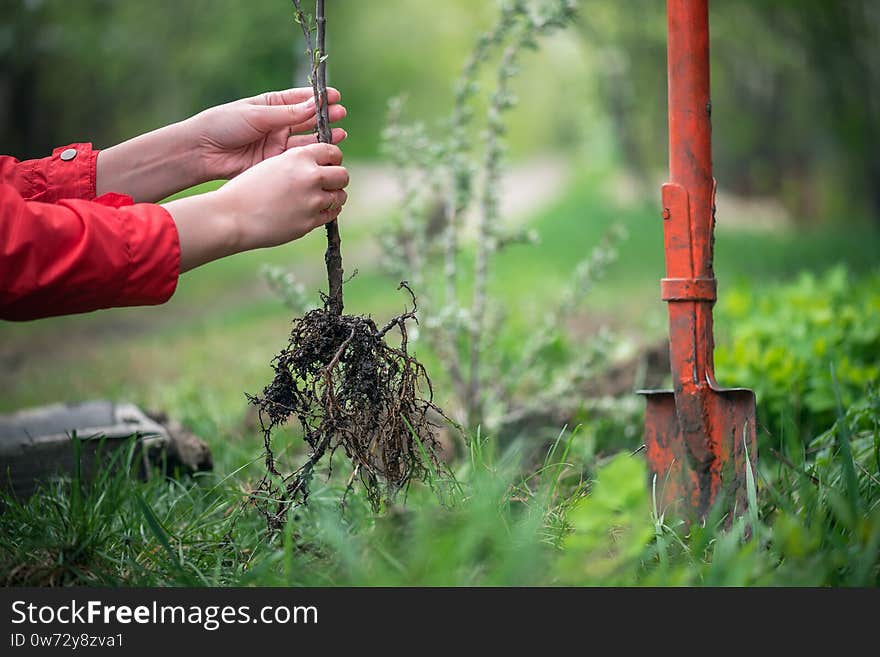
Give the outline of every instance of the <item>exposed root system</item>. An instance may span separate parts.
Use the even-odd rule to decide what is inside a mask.
[[[316,464],[327,454],[330,460],[340,446],[353,466],[346,491],[359,479],[374,509],[392,498],[413,479],[422,479],[439,464],[435,425],[429,420],[429,410],[440,411],[434,404],[431,382],[423,365],[407,351],[407,321],[416,321],[416,297],[405,281],[399,286],[410,293],[413,309],[395,317],[379,330],[371,317],[334,314],[328,304],[294,320],[289,345],[273,359],[274,378],[259,397],[248,395],[250,402],[258,407],[265,444],[267,473],[252,497],[267,517],[271,529],[281,527],[290,508],[306,503]],[[311,453],[305,463],[290,474],[280,473],[272,447],[272,430],[286,423],[292,415],[298,419]],[[388,346],[384,338],[396,326],[401,336],[399,347]]]

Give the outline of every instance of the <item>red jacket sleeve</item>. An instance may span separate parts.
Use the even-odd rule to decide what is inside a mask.
[[[25,320],[49,316],[84,312],[116,306],[151,305],[166,302],[175,290],[179,273],[179,239],[173,219],[161,206],[150,204],[132,204],[130,197],[108,193],[94,201],[73,199],[61,200],[56,204],[25,200],[19,190],[21,185],[43,199],[51,198],[61,189],[51,183],[53,170],[36,166],[30,169],[20,169],[25,163],[10,166],[15,169],[13,185],[0,182],[0,319]],[[83,197],[94,196],[94,169],[77,182],[72,179],[65,183],[65,190],[84,192]],[[0,165],[8,173],[9,163]]]
[[[0,156],[0,184],[4,183],[13,186],[25,200],[47,202],[51,203],[63,199],[94,199],[96,194],[96,163],[99,151],[93,149],[90,143],[75,143],[54,149],[52,156],[40,159],[20,161],[8,156]]]

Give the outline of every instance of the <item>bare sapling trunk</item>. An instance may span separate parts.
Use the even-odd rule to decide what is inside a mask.
[[[314,48],[311,36],[311,26],[302,11],[300,1],[293,0],[297,18],[306,39],[307,50],[311,65],[310,81],[313,89],[317,122],[316,129],[318,141],[324,143],[332,143],[332,132],[330,126],[326,79],[327,52],[326,47],[326,23],[325,0],[316,0],[315,20],[316,24]],[[328,279],[328,295],[326,301],[328,310],[339,317],[343,311],[343,271],[341,251],[341,241],[337,219],[325,224],[327,240],[327,248],[325,254],[325,262]]]

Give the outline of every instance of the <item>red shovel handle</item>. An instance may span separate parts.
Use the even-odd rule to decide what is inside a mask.
[[[709,62],[708,0],[668,0],[668,92],[670,182],[663,186],[663,210],[667,276],[662,285],[663,299],[669,302],[671,355],[675,389],[679,390],[714,382],[713,367],[712,309],[716,288],[712,263],[712,246],[714,222],[714,180],[712,176]]]

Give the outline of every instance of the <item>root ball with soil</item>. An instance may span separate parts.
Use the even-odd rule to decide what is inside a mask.
[[[253,497],[273,527],[281,526],[289,508],[306,502],[315,467],[326,454],[331,458],[340,447],[353,466],[348,485],[359,479],[371,504],[378,509],[383,499],[390,499],[413,479],[423,479],[439,465],[435,427],[431,420],[431,411],[440,412],[434,404],[430,379],[423,365],[408,352],[406,321],[415,320],[416,300],[406,282],[400,286],[411,294],[413,309],[394,318],[380,329],[369,316],[337,315],[326,305],[294,320],[288,346],[271,361],[275,376],[260,396],[249,396],[250,402],[258,406],[265,444],[267,473]],[[287,422],[292,415],[298,419],[311,453],[303,465],[286,476],[279,471],[272,447],[272,431]],[[399,346],[390,346],[384,339],[396,327],[401,337]]]

